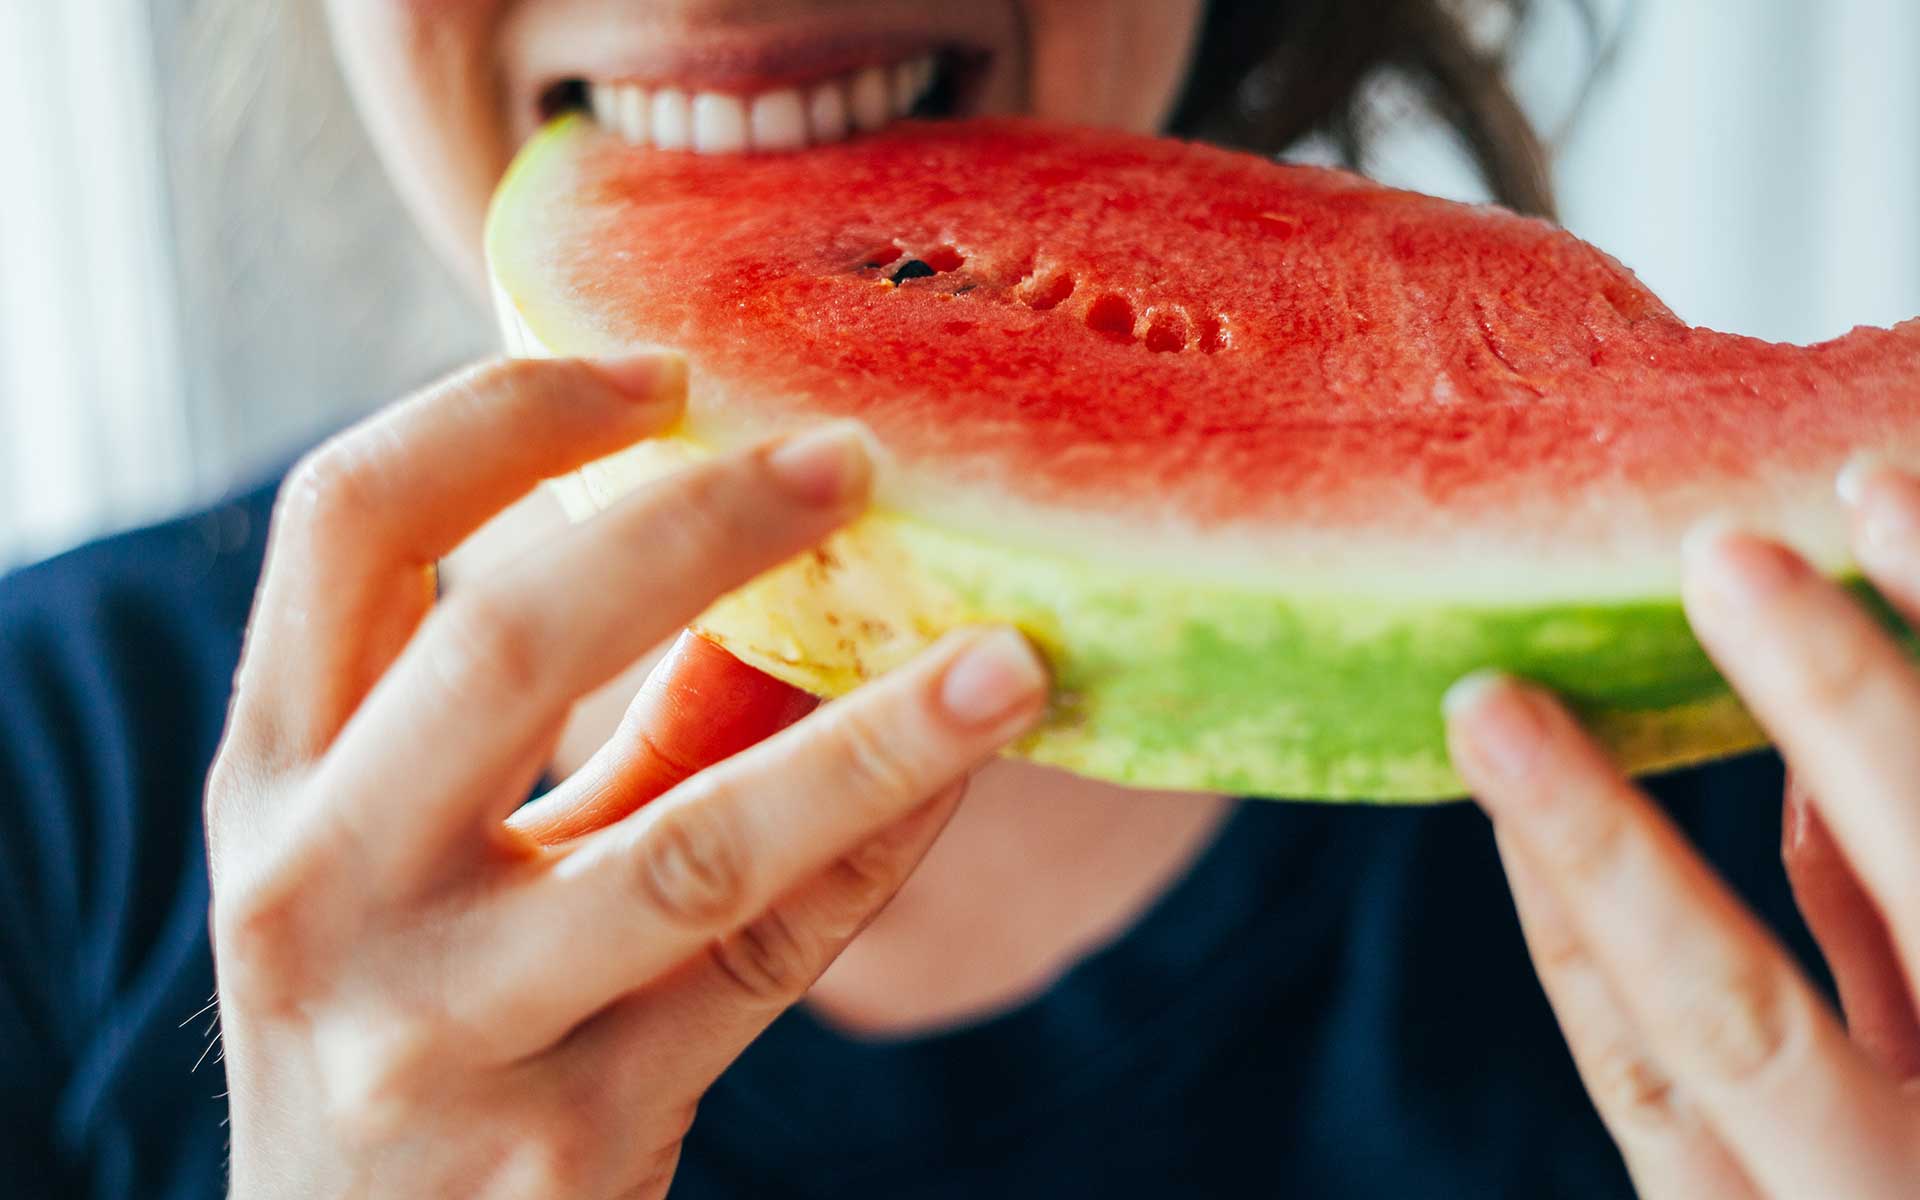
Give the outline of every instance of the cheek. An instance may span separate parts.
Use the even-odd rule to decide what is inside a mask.
[[[1023,0],[1031,42],[1031,95],[1036,116],[1150,133],[1165,122],[1184,84],[1204,10],[1204,0]]]
[[[505,162],[508,150],[496,70],[497,30],[505,0],[330,0],[336,47],[366,123],[390,175],[428,236],[462,271],[476,272],[479,226],[490,190]]]
[[[450,77],[490,74],[500,16],[511,0],[328,0],[337,53],[350,76],[373,75],[384,86],[432,91]]]

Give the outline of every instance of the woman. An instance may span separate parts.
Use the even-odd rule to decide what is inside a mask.
[[[1816,961],[1773,857],[1779,764],[1758,758],[1660,781],[1672,820],[1616,776],[1550,698],[1496,677],[1464,682],[1449,704],[1456,759],[1485,807],[1388,814],[1124,792],[991,758],[1038,715],[1045,670],[1011,630],[973,630],[718,767],[696,772],[638,815],[553,848],[534,844],[515,808],[545,777],[564,804],[660,761],[658,699],[638,686],[650,649],[719,593],[857,515],[868,480],[859,440],[836,428],[702,466],[569,531],[490,521],[538,480],[664,427],[684,399],[685,367],[660,353],[625,360],[481,366],[407,400],[310,455],[279,490],[229,507],[271,538],[220,536],[231,520],[198,518],[104,543],[10,580],[0,612],[0,778],[15,835],[5,840],[5,1135],[28,1194],[206,1195],[230,1156],[232,1195],[675,1196],[1624,1195],[1632,1178],[1650,1196],[1907,1195],[1920,1177],[1920,1113],[1899,1085],[1920,1070],[1920,1040],[1902,970],[1920,965],[1913,725],[1920,677],[1859,612],[1782,548],[1724,529],[1694,540],[1687,596],[1696,627],[1798,770],[1787,843],[1804,912],[1835,970],[1851,1037],[1762,927]],[[1545,206],[1537,153],[1487,66],[1440,3],[1013,0],[965,6],[922,0],[332,0],[339,52],[395,180],[447,255],[473,271],[482,206],[518,139],[586,82],[636,75],[735,94],[956,44],[985,53],[977,105],[1146,129],[1164,122],[1267,147],[1337,118],[1370,67],[1395,60],[1428,79],[1509,203]],[[1851,474],[1861,561],[1895,602],[1920,606],[1920,481],[1881,467]],[[179,1021],[216,1001],[227,1095]],[[1496,872],[1496,839],[1542,977],[1574,1052],[1566,1057]],[[1675,831],[1683,827],[1740,890],[1729,892]],[[1278,69],[1279,92],[1249,109],[1240,97]],[[679,136],[714,150],[693,102]],[[433,565],[467,542],[451,578]]]

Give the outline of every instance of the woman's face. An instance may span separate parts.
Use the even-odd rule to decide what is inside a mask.
[[[890,119],[901,106],[916,103],[933,115],[1022,112],[1090,124],[1150,130],[1164,122],[1184,75],[1204,8],[1203,0],[328,0],[336,41],[360,107],[392,176],[428,233],[451,259],[478,278],[480,231],[488,198],[516,147],[557,107],[599,99],[611,122],[666,145],[682,139],[698,152],[738,153],[759,141],[783,148],[845,135],[840,130]],[[935,77],[923,92],[928,55]]]

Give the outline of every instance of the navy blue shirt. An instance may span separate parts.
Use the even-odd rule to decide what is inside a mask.
[[[1191,870],[1122,938],[1083,961],[1043,995],[1004,1014],[938,1035],[887,1041],[850,1040],[797,1009],[779,1020],[727,1073],[700,1108],[673,1195],[690,1199],[772,1197],[999,1198],[1235,1196],[1450,1198],[1630,1196],[1624,1169],[1584,1095],[1526,958],[1485,820],[1469,805],[1413,810],[1339,808],[1246,801]],[[272,492],[262,489],[198,515],[89,546],[0,581],[0,1191],[24,1196],[177,1198],[221,1195],[225,1144],[222,1065],[208,1048],[213,988],[200,805],[262,556]],[[1768,755],[1662,778],[1655,787],[1708,855],[1808,964],[1817,963],[1778,864],[1780,765]]]

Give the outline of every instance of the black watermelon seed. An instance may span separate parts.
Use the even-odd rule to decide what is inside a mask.
[[[898,284],[914,279],[934,277],[938,272],[928,264],[918,259],[912,259],[901,266],[890,278],[893,283]]]

